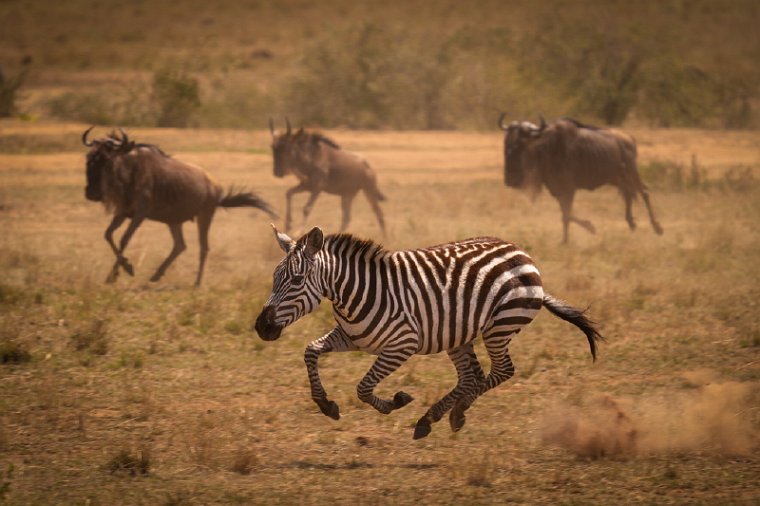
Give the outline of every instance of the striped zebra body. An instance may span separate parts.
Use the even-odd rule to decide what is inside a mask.
[[[452,430],[459,430],[464,423],[464,413],[476,398],[512,376],[514,369],[507,350],[510,339],[534,318],[544,304],[555,314],[573,323],[586,332],[593,355],[598,334],[582,313],[544,293],[539,272],[528,255],[513,244],[489,237],[470,239],[423,249],[391,252],[369,241],[363,241],[346,234],[324,236],[317,227],[296,242],[275,231],[286,256],[275,269],[272,293],[256,323],[257,332],[265,340],[277,339],[282,329],[316,308],[323,297],[331,300],[337,325],[329,333],[307,345],[305,356],[312,397],[325,415],[339,419],[338,405],[328,399],[318,375],[317,364],[319,355],[326,352],[362,350],[379,356],[357,387],[358,397],[385,414],[413,400],[408,394],[399,391],[391,401],[374,396],[374,387],[413,355],[447,352],[457,369],[458,381],[454,389],[432,406],[415,426],[415,438],[427,436],[433,423],[449,411]],[[492,365],[489,374],[485,375],[474,352],[473,342],[481,334]]]
[[[423,249],[390,253],[375,246],[369,248],[364,257],[352,258],[338,254],[344,242],[349,247],[357,242],[353,237],[344,235],[326,238],[324,249],[318,254],[319,265],[330,266],[324,277],[339,287],[328,295],[334,303],[334,316],[339,325],[359,349],[374,353],[407,336],[413,336],[417,343],[415,354],[432,354],[456,348],[470,342],[487,330],[494,334],[512,334],[529,322],[541,307],[543,292],[539,273],[529,257],[515,246],[493,238],[480,238]],[[348,267],[354,269],[355,283],[341,285],[337,280],[349,272]],[[363,270],[363,280],[358,273]]]

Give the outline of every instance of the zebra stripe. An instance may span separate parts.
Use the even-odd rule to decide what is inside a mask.
[[[593,356],[596,350],[595,343],[602,338],[583,312],[544,293],[540,274],[529,255],[515,245],[492,237],[474,238],[422,249],[391,252],[374,243],[345,234],[324,236],[316,227],[296,242],[275,230],[277,238],[286,255],[274,271],[272,292],[256,322],[256,330],[264,340],[278,339],[282,329],[315,309],[323,298],[331,300],[337,325],[328,333],[308,345],[304,356],[310,381],[312,398],[326,415],[339,419],[339,407],[328,399],[319,377],[317,363],[321,353],[357,350],[377,354],[378,358],[357,386],[357,396],[384,414],[397,409],[413,400],[408,394],[398,391],[392,400],[381,399],[373,394],[375,386],[415,354],[431,354],[446,351],[457,369],[458,384],[422,416],[415,427],[414,439],[428,435],[432,424],[450,410],[450,423],[453,430],[459,430],[464,423],[464,413],[477,397],[511,377],[515,372],[507,350],[511,337],[532,321],[542,306],[547,306],[553,314],[574,324],[586,333]],[[481,334],[492,365],[489,374],[485,376],[474,352],[473,341]]]

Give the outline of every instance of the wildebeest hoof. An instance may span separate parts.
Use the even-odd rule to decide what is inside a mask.
[[[132,265],[125,259],[122,264],[122,265],[124,269],[130,276],[134,276],[134,270]]]
[[[394,396],[393,401],[394,409],[398,409],[408,404],[413,401],[413,397],[410,395],[402,391],[398,391]]]
[[[340,420],[340,414],[338,405],[333,401],[325,399],[315,400],[323,414],[335,420]]]
[[[453,432],[457,432],[465,425],[466,418],[463,411],[459,409],[452,409],[449,415],[449,420],[451,429]]]
[[[417,423],[414,430],[413,439],[416,440],[423,438],[430,434],[431,430],[431,422],[427,418],[423,417]]]
[[[654,229],[657,235],[661,235],[665,232],[664,231],[662,227],[659,223],[655,222],[653,223],[652,224]]]
[[[155,273],[150,279],[151,282],[156,282],[160,280],[162,276],[161,274],[157,273]]]

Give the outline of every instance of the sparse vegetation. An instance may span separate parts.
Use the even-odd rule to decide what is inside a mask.
[[[414,357],[378,387],[378,396],[407,390],[416,401],[389,416],[381,416],[356,398],[355,386],[375,358],[363,353],[327,354],[319,364],[324,383],[342,410],[340,422],[325,418],[311,400],[302,356],[306,342],[324,334],[333,324],[328,304],[285,331],[279,342],[262,342],[249,328],[269,293],[272,270],[280,255],[267,220],[243,213],[218,213],[214,220],[207,285],[197,291],[190,288],[198,253],[193,226],[186,231],[187,250],[160,285],[147,282],[152,271],[164,258],[171,242],[163,226],[146,224],[133,238],[127,253],[137,272],[109,286],[102,281],[114,258],[102,235],[109,217],[82,196],[84,166],[81,146],[61,139],[81,135],[81,127],[5,120],[21,147],[0,165],[0,230],[0,321],[7,337],[30,353],[32,361],[0,366],[0,482],[7,504],[132,504],[296,503],[301,502],[362,503],[527,504],[722,503],[754,501],[760,468],[754,437],[760,427],[757,306],[760,257],[757,133],[636,129],[641,165],[666,232],[658,237],[645,225],[629,233],[614,188],[576,194],[577,213],[592,217],[599,230],[595,236],[577,230],[568,246],[560,247],[559,209],[547,194],[531,199],[502,185],[500,133],[330,131],[329,136],[369,158],[388,194],[389,248],[409,248],[474,235],[497,235],[526,246],[537,262],[549,292],[590,310],[607,339],[592,365],[582,334],[543,313],[509,345],[517,371],[511,382],[486,394],[467,413],[467,425],[454,435],[442,419],[427,440],[411,441],[413,423],[428,406],[454,387],[455,373],[445,356]],[[289,183],[272,177],[268,130],[259,131],[146,129],[138,136],[209,168],[220,181],[251,183],[264,198],[280,206]],[[608,437],[587,438],[589,448],[574,440],[561,447],[541,441],[544,420],[587,421],[594,430],[608,426],[588,408],[599,395],[614,399],[641,431],[662,437],[643,452]],[[309,222],[333,233],[340,221],[339,198],[326,195]],[[351,231],[360,235],[376,228],[369,205],[356,202]],[[558,402],[571,407],[558,416],[552,409]],[[596,459],[578,459],[583,450]],[[481,343],[477,354],[487,363]],[[2,474],[13,463],[12,477]]]
[[[150,451],[146,448],[142,448],[137,455],[126,449],[119,450],[105,465],[105,469],[112,474],[124,474],[134,477],[148,474],[151,466]]]
[[[24,83],[30,68],[31,60],[29,57],[24,57],[21,65],[21,69],[17,71],[15,75],[11,76],[5,74],[0,66],[0,118],[10,117],[17,113],[18,91]]]
[[[268,116],[285,116],[311,126],[422,129],[492,129],[499,111],[506,110],[513,118],[535,118],[540,111],[549,117],[573,114],[592,122],[645,124],[655,126],[759,128],[760,72],[757,65],[758,41],[748,36],[760,22],[760,9],[754,0],[702,0],[664,3],[652,0],[624,3],[595,0],[570,3],[554,0],[505,6],[491,2],[463,3],[450,0],[435,3],[394,1],[379,4],[332,0],[326,4],[293,1],[245,3],[223,0],[213,5],[195,0],[157,7],[141,0],[114,19],[113,12],[78,0],[22,9],[18,0],[0,3],[0,60],[13,61],[28,53],[36,59],[35,72],[24,84],[25,95],[15,100],[34,115],[102,124],[263,128]],[[330,18],[330,30],[316,30],[313,22],[326,12],[341,13]],[[145,23],[150,11],[151,29],[134,30]],[[54,94],[47,91],[50,83],[57,83]]]

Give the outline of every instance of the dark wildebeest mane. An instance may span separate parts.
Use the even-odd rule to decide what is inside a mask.
[[[595,131],[604,130],[603,128],[593,125],[587,124],[573,118],[567,117],[561,117],[557,120],[562,120],[567,121],[573,124],[577,127]]]
[[[82,135],[82,143],[90,149],[87,158],[87,185],[84,193],[88,200],[100,202],[113,214],[113,219],[106,231],[105,238],[116,256],[116,261],[107,279],[108,283],[116,280],[121,267],[132,276],[135,270],[123,254],[128,242],[141,223],[147,219],[162,222],[168,225],[174,241],[174,248],[150,280],[158,281],[175,258],[186,249],[182,232],[182,224],[186,221],[197,221],[200,246],[200,263],[195,285],[200,284],[208,250],[208,231],[217,207],[253,207],[264,211],[274,218],[275,214],[267,203],[252,192],[239,190],[232,187],[226,191],[201,168],[173,158],[153,144],[133,142],[122,129],[105,137],[87,142],[87,136],[92,127]],[[113,234],[126,219],[131,220],[118,248],[113,241]]]
[[[331,147],[339,150],[342,149],[335,141],[318,131],[307,132],[302,128],[294,135],[294,140],[299,143],[316,144],[323,143]]]

